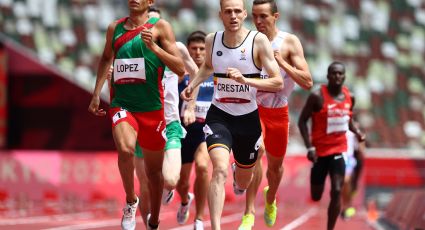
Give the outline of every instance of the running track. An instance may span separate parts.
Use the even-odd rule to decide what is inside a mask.
[[[68,230],[91,229],[119,229],[120,219],[119,214],[112,216],[100,216],[93,213],[75,213],[73,214],[67,214],[47,216],[39,216],[20,218],[0,218],[0,229],[18,230],[32,230],[36,229],[53,230]],[[285,201],[287,202],[279,202],[278,215],[278,219],[275,227],[269,228],[265,226],[262,215],[264,202],[262,197],[258,196],[256,204],[257,211],[254,229],[279,229],[283,230],[302,229],[326,229],[327,200],[326,199],[319,203],[297,202]],[[186,225],[178,225],[176,221],[176,212],[178,205],[178,198],[173,203],[168,206],[163,207],[161,211],[161,229],[184,230],[194,229],[191,222],[193,219],[194,205],[191,206],[191,215]],[[242,198],[237,198],[232,202],[226,202],[222,220],[222,229],[237,229],[241,219],[244,205]],[[336,229],[345,230],[374,229],[367,224],[367,219],[364,211],[359,211],[359,214],[349,221],[338,220]],[[144,229],[140,216],[138,216],[138,220],[137,229]],[[206,229],[210,229],[210,225],[209,220],[205,221]]]
[[[309,170],[304,163],[301,168],[291,167],[297,163],[289,158],[285,161],[290,167],[286,167],[283,182],[278,192],[278,219],[274,228],[268,228],[264,223],[263,216],[264,200],[261,192],[258,193],[256,201],[256,220],[254,229],[273,229],[290,230],[294,229],[303,230],[307,230],[326,229],[327,215],[327,207],[329,200],[329,188],[326,188],[321,202],[313,203],[309,200],[307,179]],[[103,214],[86,212],[84,213],[73,213],[53,215],[36,215],[21,217],[13,217],[13,215],[3,215],[0,212],[0,230],[31,230],[37,229],[52,230],[63,230],[102,229],[106,230],[113,229],[120,229],[120,213],[108,214]],[[232,178],[230,171],[226,185],[226,200],[222,218],[222,229],[237,229],[244,211],[244,196],[235,196],[232,191]],[[195,207],[193,202],[191,206],[191,214],[186,225],[179,225],[176,221],[176,212],[179,202],[178,194],[173,202],[168,206],[162,206],[160,217],[161,222],[160,229],[183,230],[188,230],[193,229],[192,221]],[[362,207],[361,190],[354,205],[358,208],[358,214],[352,219],[348,221],[338,220],[336,226],[336,230],[360,230],[375,229],[368,224],[366,213]],[[204,222],[206,229],[211,229],[208,214],[208,210],[206,210],[206,219]],[[138,211],[138,223],[136,229],[145,229]],[[265,186],[267,180],[263,179],[261,189]]]

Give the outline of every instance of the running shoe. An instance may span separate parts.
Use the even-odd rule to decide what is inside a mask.
[[[277,210],[276,199],[274,200],[272,204],[268,204],[267,201],[267,193],[269,189],[269,186],[266,186],[263,191],[264,199],[265,199],[265,203],[264,218],[265,222],[268,227],[272,227],[275,223],[277,215]]]
[[[231,167],[233,172],[233,190],[236,195],[242,195],[244,194],[246,190],[245,189],[241,189],[237,186],[236,181],[235,175],[236,167],[236,163],[232,163]]]
[[[254,225],[255,220],[255,216],[254,215],[250,213],[251,214],[246,214],[242,217],[242,221],[238,229],[239,230],[252,230],[252,229]]]
[[[194,196],[192,193],[188,193],[188,203],[185,205],[180,204],[180,205],[177,212],[177,222],[182,225],[183,224],[188,220],[189,216],[189,212],[190,206],[194,198]]]
[[[353,217],[356,213],[356,209],[354,207],[350,207],[346,209],[341,212],[341,215],[342,219],[347,220]]]
[[[162,199],[162,204],[164,205],[168,205],[173,200],[174,196],[174,190],[169,191],[165,189],[163,190]]]
[[[194,225],[194,230],[204,230],[204,225],[202,221],[203,220],[196,219]]]
[[[121,222],[121,226],[123,230],[134,230],[136,227],[136,218],[135,218],[138,205],[139,201],[139,199],[140,198],[136,197],[136,202],[135,202],[132,204],[127,203],[125,207],[123,209],[123,214]]]

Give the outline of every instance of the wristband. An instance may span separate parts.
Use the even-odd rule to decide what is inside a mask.
[[[314,147],[310,147],[307,149],[309,151],[307,152],[316,151],[316,148]]]

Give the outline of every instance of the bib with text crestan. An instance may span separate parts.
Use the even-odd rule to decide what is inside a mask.
[[[129,59],[115,59],[114,66],[114,82],[117,84],[128,84],[143,83],[146,81],[146,77],[145,66],[144,58],[131,58]]]
[[[251,95],[249,94],[250,90],[250,86],[245,84],[241,84],[231,79],[225,78],[220,78],[217,80],[216,93],[216,100],[223,103],[249,103],[251,100]]]

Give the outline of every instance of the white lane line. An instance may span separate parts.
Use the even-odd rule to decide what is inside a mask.
[[[287,225],[280,229],[281,230],[292,230],[300,226],[310,219],[310,218],[318,213],[318,208],[316,207],[312,207],[305,213],[291,222]]]
[[[88,223],[74,224],[65,226],[42,229],[45,230],[78,230],[93,229],[107,227],[120,226],[121,224],[121,220],[119,219],[108,219],[110,220],[97,221]],[[167,212],[161,213],[161,217],[164,218],[169,218],[170,214],[175,214],[174,210],[173,212]],[[141,218],[135,217],[137,218],[136,223],[141,224],[143,224]]]
[[[2,219],[0,219],[0,226],[9,225],[17,225],[32,224],[45,223],[53,221],[68,221],[78,219],[90,219],[94,218],[94,217],[93,213],[87,212],[80,212],[82,213],[66,214],[61,215],[43,216],[38,216],[22,218]]]
[[[120,219],[112,219],[110,220],[100,221],[88,223],[73,225],[60,227],[46,228],[42,230],[78,230],[89,229],[106,227],[119,226],[120,226]],[[138,220],[135,222],[140,224],[142,221],[139,217]]]
[[[235,214],[229,215],[221,218],[221,224],[224,224],[233,222],[241,219],[243,215],[242,213],[237,213]],[[168,229],[171,230],[192,230],[193,228],[193,224],[194,223],[190,224],[179,227]],[[210,227],[211,225],[211,223],[209,219],[208,221],[204,221],[204,227]]]

